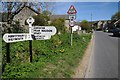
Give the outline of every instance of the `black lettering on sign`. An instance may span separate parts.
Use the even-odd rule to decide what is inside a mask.
[[[45,27],[34,27],[34,29],[45,29]]]
[[[36,40],[39,40],[44,39],[45,36],[43,35],[35,35]]]
[[[34,32],[34,34],[41,34],[41,32]]]
[[[36,28],[34,31],[40,31],[40,29],[37,30]]]
[[[23,37],[25,35],[8,35],[8,37]]]
[[[25,36],[23,35],[8,35],[8,41],[13,41],[16,40],[14,41],[19,40],[23,40]]]
[[[52,30],[42,30],[42,32],[52,32]]]

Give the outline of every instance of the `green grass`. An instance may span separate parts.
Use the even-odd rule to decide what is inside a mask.
[[[71,48],[70,43],[70,34],[68,33],[66,33],[64,34],[52,36],[53,37],[49,40],[41,41],[35,40],[37,41],[33,41],[33,61],[31,64],[29,61],[29,46],[28,41],[13,43],[11,45],[11,50],[10,54],[11,58],[11,63],[7,63],[6,65],[6,56],[5,51],[6,53],[5,46],[5,42],[2,47],[3,49],[3,51],[2,51],[4,58],[3,56],[3,61],[5,66],[3,76],[2,74],[2,78],[52,78],[50,77],[57,78],[63,77],[67,78],[70,77],[74,74],[74,70],[78,65],[78,63],[84,54],[84,52],[91,38],[91,35],[89,34],[84,34],[80,36],[81,35],[74,34],[73,41],[73,45]]]
[[[1,69],[2,59],[2,39],[0,35],[0,67]]]

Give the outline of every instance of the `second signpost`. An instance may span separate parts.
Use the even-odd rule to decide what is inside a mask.
[[[76,26],[75,25],[76,14],[77,12],[73,5],[71,5],[67,13],[69,14],[69,24],[71,31],[70,35],[71,35],[70,41],[71,43],[71,47],[72,45],[72,35],[73,37],[72,32],[72,27]]]

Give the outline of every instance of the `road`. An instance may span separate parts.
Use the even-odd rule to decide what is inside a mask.
[[[119,38],[117,37],[113,37],[109,36],[113,34],[111,33],[107,33],[100,31],[96,31],[94,34],[94,39],[92,51],[88,66],[87,70],[86,71],[85,78],[118,78],[118,42]]]

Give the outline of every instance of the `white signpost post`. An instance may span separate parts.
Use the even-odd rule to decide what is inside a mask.
[[[71,37],[70,42],[71,40],[71,47],[72,45],[72,27],[76,26],[75,25],[75,21],[74,21],[76,18],[76,14],[77,12],[73,5],[71,5],[67,13],[69,14],[69,25],[71,29]]]
[[[27,20],[27,22],[29,25],[29,34],[31,35],[30,38],[31,39],[32,39],[32,35],[33,37],[32,32],[32,24],[34,23],[34,19],[30,16]],[[29,40],[29,44],[30,54],[30,62],[32,62],[32,40]]]
[[[32,34],[32,24],[34,23],[34,19],[30,16],[27,20],[27,22],[29,25],[29,34]]]
[[[22,41],[29,40],[30,55],[30,62],[32,62],[32,40],[47,40],[51,38],[51,36],[55,35],[57,31],[55,27],[53,26],[32,26],[32,24],[33,24],[35,20],[31,17],[30,16],[27,20],[27,22],[29,25],[29,33],[11,33],[9,34],[7,33],[3,35],[3,39],[6,43],[10,43]]]

